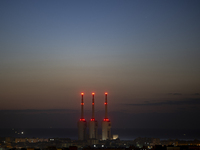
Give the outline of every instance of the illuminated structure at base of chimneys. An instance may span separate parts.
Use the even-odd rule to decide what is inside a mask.
[[[84,117],[84,104],[83,97],[84,93],[81,93],[81,117],[79,121],[78,122],[78,139],[81,140],[87,140],[88,138],[86,131],[87,127],[87,123]],[[105,104],[104,102],[105,108],[105,117],[102,122],[102,140],[111,140],[111,123],[109,119],[108,120],[107,111],[107,91],[105,94]],[[92,93],[92,117],[90,121],[89,122],[89,140],[98,140],[98,123],[95,119],[94,110],[94,97],[95,93]]]

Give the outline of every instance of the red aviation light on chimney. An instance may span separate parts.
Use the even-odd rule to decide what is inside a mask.
[[[108,122],[111,121],[107,118],[104,118],[103,122],[104,121]]]
[[[105,92],[105,96],[106,95],[109,93]]]
[[[92,93],[92,95],[95,95],[95,93]]]
[[[81,118],[80,121],[85,121],[85,119],[83,118]]]
[[[91,118],[91,121],[95,121],[95,118]]]
[[[84,93],[81,93],[81,95],[84,95]]]

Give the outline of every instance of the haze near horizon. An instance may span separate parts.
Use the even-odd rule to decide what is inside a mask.
[[[0,5],[0,36],[0,109],[2,121],[0,128],[11,127],[22,127],[26,128],[39,127],[74,127],[80,117],[80,108],[81,92],[84,92],[85,108],[85,117],[88,121],[91,117],[91,110],[92,92],[95,92],[95,115],[100,123],[104,116],[104,93],[108,91],[108,114],[114,128],[174,128],[199,129],[200,123],[199,119],[200,115],[200,58],[200,19],[199,0],[155,1],[133,1],[129,0],[125,1],[114,0],[106,1],[66,1],[62,0],[58,1],[46,0],[40,1],[26,0],[13,1],[1,0]]]

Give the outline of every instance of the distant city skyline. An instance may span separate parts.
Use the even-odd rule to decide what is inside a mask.
[[[200,129],[200,85],[200,28],[200,1],[196,0],[159,1],[155,0],[133,1],[107,0],[95,1],[90,0],[82,1],[56,1],[50,0],[36,1],[32,0],[28,1],[22,0],[14,1],[0,0],[0,71],[0,115],[1,121],[0,128],[15,127],[31,128],[48,127],[65,128],[77,127],[77,121],[80,115],[80,93],[84,91],[85,107],[85,117],[88,121],[91,117],[91,93],[95,92],[95,115],[99,122],[104,119],[104,93],[108,92],[109,103],[108,108],[109,119],[112,120],[112,128],[173,128]]]

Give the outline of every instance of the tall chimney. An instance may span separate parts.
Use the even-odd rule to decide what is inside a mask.
[[[83,97],[84,93],[81,93],[81,117],[79,121],[78,122],[78,139],[81,140],[86,140],[87,138],[86,132],[87,124],[86,120],[84,118],[84,104]]]
[[[108,118],[107,111],[107,92],[105,92],[105,104],[104,102],[105,106],[105,117],[102,122],[102,140],[111,140],[111,122]]]
[[[107,113],[107,91],[105,94],[105,118],[108,118]]]
[[[94,113],[94,97],[95,93],[92,93],[92,119],[94,119],[95,118]]]
[[[84,110],[84,104],[83,97],[84,93],[81,93],[81,119],[85,118],[84,117],[84,113],[83,108]]]

